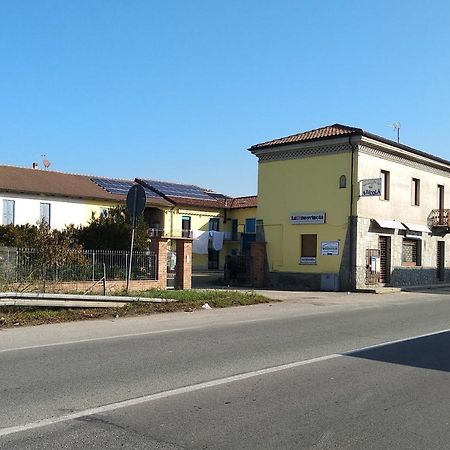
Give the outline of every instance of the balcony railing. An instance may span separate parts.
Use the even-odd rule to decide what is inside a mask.
[[[432,210],[428,218],[428,223],[430,227],[450,227],[450,221],[449,223],[450,215],[450,209],[434,209],[436,210]]]
[[[161,228],[149,228],[148,231],[148,237],[153,238],[163,237],[166,238],[188,238],[192,239],[193,237],[193,230],[168,230]]]

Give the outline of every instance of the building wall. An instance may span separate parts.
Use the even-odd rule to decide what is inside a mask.
[[[70,224],[79,225],[87,225],[94,212],[97,216],[101,212],[102,208],[111,207],[112,205],[94,201],[70,199],[44,196],[21,194],[10,195],[6,193],[0,193],[0,200],[1,218],[3,213],[3,200],[14,200],[15,204],[14,211],[14,225],[37,224],[40,219],[40,203],[50,203],[50,224],[52,228],[61,229]]]
[[[407,161],[398,159],[392,160],[387,153],[376,152],[366,153],[371,151],[368,147],[361,146],[358,155],[358,180],[374,178],[379,178],[381,170],[386,170],[390,172],[390,198],[387,202],[380,197],[359,197],[357,213],[359,217],[399,220],[426,225],[428,216],[432,210],[438,208],[438,185],[444,185],[446,199],[444,207],[448,208],[450,204],[450,174],[437,169],[433,169],[421,164],[407,163]],[[420,179],[420,206],[412,206],[412,178]]]
[[[224,248],[224,252],[225,256],[233,254],[241,254],[241,243],[240,239],[241,235],[245,231],[245,227],[246,219],[252,219],[257,217],[257,207],[250,207],[248,208],[239,208],[227,210],[227,222],[224,226],[224,231],[227,233]],[[231,240],[232,226],[232,220],[235,219],[238,221],[238,240],[234,241]]]
[[[215,210],[209,210],[196,208],[180,207],[176,207],[165,212],[165,222],[164,227],[169,234],[176,236],[181,236],[182,224],[182,216],[189,216],[191,219],[191,230],[196,231],[209,231],[209,220],[212,218],[220,218],[220,231],[224,231],[223,216],[223,210],[219,209]],[[199,254],[193,253],[193,259],[192,264],[193,270],[208,270],[208,254]],[[224,251],[220,252],[219,266],[223,268],[224,258]],[[171,250],[175,252],[175,243],[172,243]]]
[[[397,230],[381,229],[375,225],[373,219],[395,220],[401,223],[409,223],[427,225],[429,215],[433,209],[439,209],[437,185],[443,185],[445,194],[444,208],[449,208],[450,182],[450,174],[442,170],[402,158],[394,157],[388,153],[362,145],[358,157],[358,166],[359,180],[374,178],[380,178],[380,170],[386,170],[390,172],[390,191],[389,200],[384,200],[380,197],[362,197],[358,199],[357,212],[358,216],[357,237],[356,283],[358,288],[367,288],[366,280],[367,264],[366,253],[367,249],[379,249],[379,236],[389,236],[391,244],[390,259],[389,285],[400,286],[434,284],[438,282],[437,275],[437,247],[439,241],[445,241],[445,254],[444,258],[445,270],[444,281],[450,282],[450,236],[425,233],[420,233],[421,261],[420,266],[410,267],[402,264],[402,246],[405,235],[405,230]],[[412,200],[412,178],[420,179],[420,206],[414,206]]]
[[[307,288],[318,288],[320,283],[320,274],[325,273],[339,274],[342,268],[342,255],[346,245],[350,207],[351,148],[349,145],[317,156],[306,156],[283,160],[260,161],[258,175],[258,218],[264,222],[264,237],[267,244],[268,269],[275,281],[279,283],[297,284],[301,288],[303,282]],[[317,234],[317,260],[315,265],[299,265],[301,234]],[[307,224],[295,225],[291,223],[290,216],[294,213],[309,213],[312,212],[326,212],[326,222],[322,224]],[[339,241],[339,256],[322,256],[320,253],[321,241]],[[340,175],[345,175],[347,183],[345,188],[339,188]],[[293,281],[293,277],[286,274],[299,274],[298,283]]]

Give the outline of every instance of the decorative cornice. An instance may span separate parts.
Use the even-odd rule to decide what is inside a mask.
[[[359,152],[387,160],[387,161],[396,162],[402,165],[415,168],[421,170],[438,175],[446,177],[450,177],[450,169],[447,171],[438,168],[433,165],[427,164],[423,162],[420,162],[408,156],[403,156],[389,152],[378,147],[373,147],[366,145],[361,145],[361,143],[358,147]]]
[[[345,144],[333,145],[323,145],[315,147],[297,148],[286,149],[282,151],[278,149],[275,151],[261,153],[258,155],[260,163],[281,160],[299,159],[302,158],[311,157],[329,154],[333,154],[349,152],[351,151],[351,147],[349,143],[343,143]]]

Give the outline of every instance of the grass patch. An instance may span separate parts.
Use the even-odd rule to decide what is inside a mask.
[[[221,308],[223,307],[248,305],[268,302],[267,298],[252,291],[245,292],[228,290],[155,290],[157,289],[131,294],[133,295],[143,297],[151,298],[174,299],[184,303],[188,303],[192,306],[200,306],[206,302],[212,307]]]
[[[178,302],[164,303],[151,303],[131,302],[120,308],[70,308],[23,306],[0,306],[0,328],[57,323],[81,320],[103,319],[180,311],[191,312],[202,307],[203,303],[207,303],[213,308],[221,308],[233,306],[242,306],[270,302],[267,298],[253,292],[242,292],[222,290],[214,291],[197,290],[183,291],[150,290],[141,292],[129,293],[130,296],[153,298],[176,299]]]

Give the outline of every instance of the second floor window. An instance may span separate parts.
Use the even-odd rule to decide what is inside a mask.
[[[191,231],[191,217],[189,216],[182,216],[182,237],[190,237]]]
[[[385,200],[389,200],[390,198],[390,173],[389,171],[381,170],[382,191],[381,195],[381,199]]]
[[[219,231],[220,221],[220,219],[218,218],[211,218],[209,221],[209,231]]]
[[[416,178],[412,178],[412,205],[417,206],[421,205],[420,204],[420,180]]]
[[[256,233],[256,219],[254,218],[249,218],[245,220],[245,233]]]
[[[444,186],[442,185],[438,185],[438,208],[441,210],[445,209],[444,208]]]

